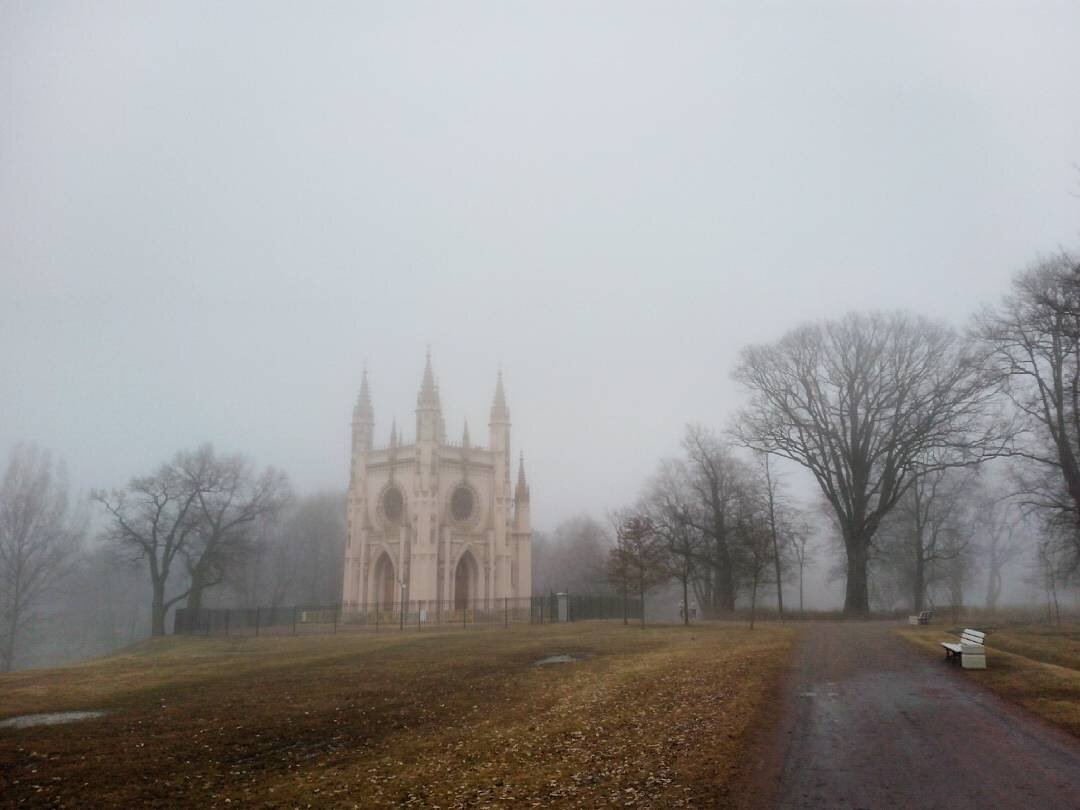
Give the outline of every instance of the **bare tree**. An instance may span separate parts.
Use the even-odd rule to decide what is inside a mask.
[[[254,531],[258,521],[274,516],[291,498],[287,476],[271,467],[257,474],[249,461],[243,455],[218,456],[210,444],[205,444],[193,452],[180,453],[174,463],[181,477],[196,496],[198,530],[194,538],[182,550],[190,580],[187,602],[187,608],[201,609],[204,591],[223,582],[227,573],[253,554],[258,533]]]
[[[761,469],[764,486],[765,512],[772,548],[771,552],[777,589],[778,616],[782,622],[784,617],[783,592],[783,561],[781,536],[786,534],[785,505],[781,503],[782,498],[779,481],[770,467],[769,453],[762,453],[761,458]],[[788,546],[786,541],[782,547]]]
[[[756,617],[757,597],[759,588],[764,582],[772,562],[774,546],[767,516],[751,514],[740,520],[737,531],[746,562],[747,574],[750,584],[750,629],[754,629]]]
[[[16,446],[11,453],[0,489],[0,619],[3,635],[0,639],[0,671],[9,671],[13,668],[21,637],[35,619],[35,613],[50,590],[65,573],[80,545],[86,523],[69,505],[67,482],[63,464],[53,464],[49,453],[32,446]]]
[[[169,596],[166,591],[174,566],[183,561],[178,559],[198,532],[198,491],[191,489],[190,480],[181,474],[176,463],[161,465],[153,474],[132,479],[126,488],[114,490],[110,493],[95,490],[90,497],[102,505],[109,522],[101,537],[132,561],[145,560],[152,585],[151,616],[151,635],[156,636],[165,635],[165,615],[174,604],[187,596],[188,588]]]
[[[1040,539],[1036,548],[1035,569],[1035,581],[1042,587],[1046,596],[1048,623],[1054,625],[1061,626],[1060,594],[1065,585],[1064,566],[1062,560],[1064,546],[1052,532],[1047,532]]]
[[[896,507],[885,521],[879,536],[880,556],[889,572],[895,577],[902,591],[907,591],[912,609],[917,613],[925,609],[928,590],[935,571],[953,570],[947,565],[940,565],[961,556],[973,542],[972,519],[982,494],[973,469],[934,469],[915,479]]]
[[[659,471],[649,482],[644,500],[646,509],[656,531],[662,539],[666,549],[664,565],[669,575],[679,583],[682,593],[681,614],[684,626],[690,623],[690,587],[699,572],[699,561],[702,557],[702,535],[688,521],[688,489],[685,463],[669,460],[661,463]]]
[[[256,551],[227,575],[227,582],[246,605],[278,607],[285,604],[330,605],[341,599],[341,566],[346,532],[345,495],[338,492],[324,492],[298,498],[280,513],[267,513],[256,520],[251,529],[254,535],[251,541]]]
[[[982,532],[985,539],[984,549],[987,572],[987,586],[985,607],[992,614],[997,611],[1003,585],[1003,572],[1006,566],[1018,557],[1022,548],[1021,538],[1022,516],[1011,501],[999,497],[987,499],[981,506]]]
[[[247,464],[237,462],[235,457],[219,460],[208,446],[191,453],[181,452],[151,475],[135,478],[123,489],[93,492],[92,498],[103,506],[109,521],[102,537],[134,561],[145,560],[152,584],[151,635],[164,635],[166,613],[177,602],[195,592],[199,594],[217,582],[230,565],[249,551],[250,530],[259,517],[280,506],[286,487],[284,477],[270,469],[256,479],[249,476]],[[186,586],[170,596],[166,592],[176,565],[185,564]]]
[[[804,614],[804,582],[806,569],[814,564],[813,550],[810,545],[811,532],[808,523],[802,522],[793,528],[789,538],[790,548],[798,570],[799,604],[800,615]]]
[[[631,555],[621,542],[617,542],[609,551],[607,557],[607,580],[621,593],[623,604],[623,621],[626,626],[629,620],[629,603],[633,570],[632,565]],[[642,602],[642,612],[645,606]]]
[[[534,533],[533,550],[533,591],[541,593],[556,591],[584,593],[603,591],[608,587],[607,567],[609,551],[613,543],[609,530],[605,525],[591,516],[583,514],[564,519],[549,536]]]
[[[1040,262],[1014,278],[1011,292],[997,308],[984,311],[978,319],[979,330],[1001,375],[1001,389],[1024,419],[1027,430],[1014,453],[1030,461],[1034,468],[1022,486],[1025,504],[1038,508],[1051,521],[1069,527],[1071,552],[1064,556],[1064,565],[1073,570],[1080,566],[1080,259],[1064,252]]]
[[[689,425],[682,444],[686,453],[685,476],[687,493],[683,518],[689,526],[700,534],[698,575],[701,580],[701,598],[711,616],[734,610],[738,588],[739,556],[740,551],[735,534],[735,516],[740,508],[750,474],[746,463],[735,457],[730,448],[702,426]]]
[[[650,519],[643,514],[633,512],[616,517],[616,544],[610,553],[609,569],[614,580],[621,582],[625,600],[631,591],[641,599],[641,625],[645,625],[645,598],[649,591],[667,579],[668,575],[665,565],[665,547]]]
[[[992,404],[994,378],[985,371],[982,356],[947,326],[901,313],[851,314],[840,320],[808,324],[789,332],[775,344],[745,347],[733,376],[751,391],[751,402],[739,415],[735,433],[746,446],[793,460],[810,470],[835,514],[841,530],[847,559],[845,613],[864,616],[869,610],[867,567],[872,540],[882,522],[919,475],[936,468],[973,463],[1000,450],[1003,432],[987,417]]]

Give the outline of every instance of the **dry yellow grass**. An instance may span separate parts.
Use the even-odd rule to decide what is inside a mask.
[[[1080,669],[1054,662],[1077,663],[1075,642],[1070,635],[1076,628],[1057,631],[1035,625],[990,631],[987,637],[987,670],[964,670],[965,676],[1075,735],[1080,736]],[[944,656],[940,641],[957,640],[957,633],[964,628],[926,627],[907,627],[897,631],[900,635],[918,645],[930,654]]]
[[[106,709],[107,717],[71,725],[0,732],[0,794],[11,800],[119,806],[146,804],[215,806],[236,801],[266,805],[475,807],[514,804],[681,806],[724,803],[741,766],[741,751],[786,660],[793,633],[778,627],[699,626],[641,629],[600,622],[467,633],[255,639],[164,639],[125,654],[73,667],[0,676],[0,716],[67,709]],[[535,668],[537,658],[563,653],[587,657],[578,663]]]
[[[1060,627],[1052,627],[1045,625],[1016,625],[990,629],[995,647],[1022,656],[1045,663],[1055,664],[1074,669],[1080,669],[1080,625],[1067,625]]]

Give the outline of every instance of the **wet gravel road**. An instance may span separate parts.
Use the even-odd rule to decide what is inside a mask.
[[[778,730],[764,740],[752,805],[757,807],[808,808],[1080,808],[1080,742],[974,685],[969,673],[936,660],[891,633],[892,625],[879,623],[808,623],[802,630],[794,666],[782,702]]]

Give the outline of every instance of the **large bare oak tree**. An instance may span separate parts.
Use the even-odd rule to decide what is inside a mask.
[[[134,558],[146,562],[152,585],[151,631],[154,636],[164,635],[166,614],[174,604],[195,594],[198,601],[206,588],[218,583],[226,572],[252,551],[252,533],[259,520],[279,509],[289,493],[286,478],[271,467],[257,475],[242,456],[218,456],[208,444],[194,451],[181,453],[149,475],[132,479],[126,488],[92,494],[92,498],[103,506],[109,520],[103,538]],[[187,580],[176,592],[168,594],[170,578],[182,564]]]
[[[863,616],[869,612],[867,565],[871,544],[882,521],[921,473],[938,468],[973,463],[1000,450],[1003,431],[990,417],[995,379],[970,343],[942,324],[902,313],[851,314],[839,320],[811,323],[792,330],[774,343],[744,348],[733,376],[750,390],[750,403],[737,417],[735,432],[746,446],[793,460],[810,470],[835,514],[848,559],[844,613]]]

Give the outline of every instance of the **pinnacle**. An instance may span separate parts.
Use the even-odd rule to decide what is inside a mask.
[[[373,415],[373,408],[370,393],[366,363],[365,364],[362,376],[361,386],[357,397],[355,409],[358,414],[362,413],[366,415]]]
[[[497,377],[497,381],[491,413],[493,419],[497,418],[508,419],[509,413],[506,401],[503,383],[502,372],[500,368]]]
[[[439,408],[439,397],[437,388],[435,382],[432,366],[430,348],[429,348],[426,355],[426,361],[420,391],[418,395],[418,407],[422,407]]]
[[[519,457],[519,467],[517,483],[515,491],[515,500],[524,501],[529,501],[529,488],[526,479],[524,468],[523,452]]]

